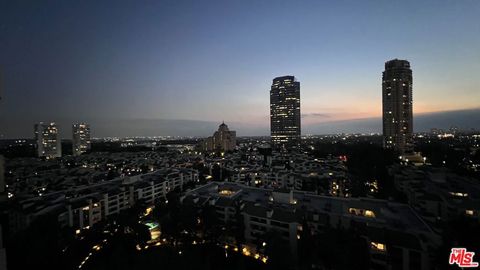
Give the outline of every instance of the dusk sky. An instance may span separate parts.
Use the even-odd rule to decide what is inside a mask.
[[[4,1],[0,2],[0,72],[3,78],[0,106],[0,132],[6,137],[33,136],[33,122],[58,120],[86,121],[100,119],[197,120],[232,123],[240,135],[256,135],[238,130],[241,125],[269,129],[269,90],[273,77],[293,74],[301,83],[302,125],[306,126],[320,123],[381,116],[381,76],[385,61],[395,58],[410,60],[414,77],[413,98],[415,114],[480,108],[480,0],[424,1],[132,1]],[[174,126],[171,130],[158,135],[175,135]],[[108,135],[120,132],[113,126]]]

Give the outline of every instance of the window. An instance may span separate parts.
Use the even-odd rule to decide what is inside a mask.
[[[374,219],[375,215],[374,212],[370,210],[365,210],[364,216],[369,217],[373,217]]]
[[[378,251],[382,251],[382,252],[386,251],[386,245],[382,243],[376,242],[371,242],[371,248],[374,250]]]
[[[350,214],[354,215],[367,217],[371,218],[375,218],[376,217],[374,212],[372,210],[362,209],[353,208],[349,208],[348,211]]]

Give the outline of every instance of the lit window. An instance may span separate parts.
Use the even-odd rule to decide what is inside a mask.
[[[220,189],[219,194],[225,196],[229,196],[233,194],[234,192],[230,190],[226,189],[222,190],[221,191]]]
[[[371,242],[371,248],[374,250],[382,251],[386,251],[386,245],[382,243],[375,242]]]
[[[360,209],[354,208],[349,208],[348,211],[350,214],[354,215],[367,217],[371,218],[375,218],[376,217],[374,212],[371,210]]]
[[[452,196],[459,197],[468,197],[468,193],[456,192],[449,192]],[[445,164],[445,161],[444,162]]]
[[[374,219],[375,215],[374,212],[370,210],[366,210],[364,216],[369,217],[373,217]]]

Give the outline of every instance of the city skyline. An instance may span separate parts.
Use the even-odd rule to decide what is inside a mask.
[[[55,1],[25,0],[21,1],[0,1],[0,270],[47,269],[101,269],[292,270],[324,269],[339,270],[448,269],[480,267],[480,191],[480,22],[480,0],[331,1],[321,0],[257,0]]]
[[[211,135],[211,131],[217,129],[219,121],[151,119],[137,119],[91,118],[85,119],[56,117],[54,121],[46,121],[41,118],[37,122],[54,122],[58,125],[60,137],[66,139],[72,139],[71,124],[77,122],[86,122],[93,126],[92,138],[114,137],[157,136],[206,137]],[[423,132],[429,132],[432,128],[447,130],[453,127],[466,131],[477,130],[480,125],[480,109],[463,110],[414,114],[414,133]],[[322,135],[348,133],[382,134],[382,116],[375,117],[326,122],[308,125],[303,122],[308,115],[302,114],[303,135]],[[32,123],[13,128],[9,119],[1,118],[0,127],[8,127],[7,133],[0,134],[0,139],[25,139],[32,138]],[[230,126],[239,131],[238,136],[270,136],[270,131],[269,119],[263,125],[256,125],[232,121]]]
[[[396,58],[408,60],[415,64],[414,115],[430,112],[456,111],[479,109],[480,92],[476,90],[479,82],[474,72],[479,69],[480,30],[475,22],[480,6],[478,2],[463,1],[461,5],[450,1],[438,6],[428,2],[393,4],[368,2],[364,4],[352,3],[340,16],[336,16],[343,4],[306,2],[301,5],[282,3],[274,5],[245,3],[211,3],[204,5],[161,2],[131,7],[126,3],[114,7],[91,2],[50,5],[46,4],[28,5],[17,3],[5,3],[1,10],[0,33],[8,42],[0,43],[0,65],[3,79],[2,104],[0,111],[1,133],[4,138],[32,136],[24,132],[35,122],[50,121],[60,122],[64,119],[89,122],[114,118],[119,122],[132,119],[217,122],[222,120],[234,124],[234,128],[244,135],[264,135],[268,125],[268,99],[269,79],[281,74],[295,74],[302,83],[302,122],[307,134],[315,126],[381,117],[381,99],[380,76],[385,60]],[[99,137],[121,133],[121,125],[113,126]],[[387,8],[405,15],[392,20],[383,12]],[[291,19],[279,21],[274,14],[291,11]],[[191,131],[192,136],[206,134],[200,127]],[[250,131],[242,133],[241,126],[251,126]],[[397,42],[400,35],[409,42]],[[71,17],[65,24],[56,22]],[[352,20],[341,20],[346,15]],[[101,25],[94,29],[89,24]],[[88,13],[94,6],[96,12]],[[282,42],[270,42],[280,38]],[[363,12],[357,12],[361,5]]]

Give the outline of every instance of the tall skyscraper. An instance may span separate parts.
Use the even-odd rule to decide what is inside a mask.
[[[77,156],[82,154],[89,150],[90,148],[91,141],[90,136],[90,127],[88,124],[84,123],[78,123],[72,125],[72,133],[73,137],[72,142],[72,152],[74,156]]]
[[[271,128],[271,133],[272,147],[275,149],[286,149],[286,150],[299,147],[301,139],[301,125],[300,102],[300,82],[296,81],[295,76],[284,76],[273,79],[270,94],[270,106]]]
[[[236,131],[230,131],[228,127],[225,123],[222,123],[214,134],[214,135],[208,138],[201,142],[201,147],[202,151],[216,151],[220,152],[231,151],[235,149],[236,145]]]
[[[35,139],[37,144],[37,149],[38,157],[44,157],[47,159],[61,157],[61,142],[58,128],[56,123],[46,123],[40,122],[34,126],[35,135]]]
[[[383,104],[383,127],[384,147],[394,149],[401,154],[412,151],[413,116],[412,101],[412,83],[413,85],[412,72],[409,61],[395,59],[386,62],[383,74],[382,88]]]

